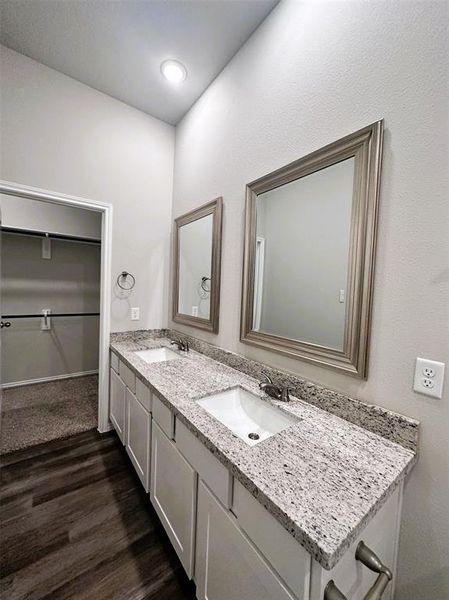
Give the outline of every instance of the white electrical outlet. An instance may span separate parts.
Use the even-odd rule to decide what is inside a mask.
[[[132,307],[134,308],[131,308],[131,320],[139,320],[140,318],[140,308],[136,307]]]
[[[437,398],[441,398],[443,389],[444,377],[445,363],[420,358],[416,358],[416,363],[414,381],[414,390],[419,393]]]

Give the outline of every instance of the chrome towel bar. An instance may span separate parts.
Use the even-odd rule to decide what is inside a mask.
[[[389,568],[385,566],[373,551],[362,541],[358,544],[355,555],[355,558],[371,570],[379,574],[375,582],[364,597],[364,600],[380,600],[388,584],[392,579],[392,574]],[[350,600],[338,589],[333,580],[329,580],[324,592],[324,600]]]

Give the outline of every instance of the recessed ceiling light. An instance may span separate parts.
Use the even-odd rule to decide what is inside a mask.
[[[161,72],[163,75],[169,82],[177,84],[185,80],[187,76],[187,72],[185,67],[179,62],[175,60],[165,60],[161,65]]]

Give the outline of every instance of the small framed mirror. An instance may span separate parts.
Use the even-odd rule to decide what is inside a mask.
[[[376,230],[383,130],[383,122],[379,121],[247,185],[241,328],[242,342],[350,373],[361,378],[366,378],[375,252]]]
[[[220,197],[213,201],[175,219],[174,244],[173,321],[217,333],[219,326],[220,283],[221,267],[222,201]]]

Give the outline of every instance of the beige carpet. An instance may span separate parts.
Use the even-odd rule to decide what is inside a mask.
[[[98,408],[98,375],[93,375],[24,386],[3,390],[3,395],[0,438],[0,454],[4,454],[44,442],[73,435],[96,427],[98,422],[97,412]]]

